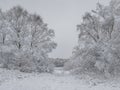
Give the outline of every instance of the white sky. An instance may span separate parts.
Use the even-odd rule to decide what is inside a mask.
[[[23,7],[29,11],[30,12],[39,14],[43,19],[45,23],[48,23],[49,27],[50,28],[54,29],[56,36],[54,40],[56,41],[58,45],[55,51],[54,49],[53,51],[50,55],[50,57],[54,57],[67,58],[71,56],[72,54],[73,47],[77,45],[77,34],[78,34],[76,30],[76,25],[80,23],[82,17],[86,11],[91,11],[89,10],[95,9],[96,5],[96,4],[98,1],[103,4],[106,5],[111,1],[109,0],[0,0],[0,8],[2,8],[4,10],[8,9],[14,6],[19,5]]]

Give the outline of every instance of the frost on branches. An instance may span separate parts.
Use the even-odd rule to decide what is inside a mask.
[[[13,69],[17,69],[24,72],[30,72],[34,71],[41,72],[51,72],[52,68],[52,65],[50,61],[49,62],[48,53],[49,53],[54,49],[56,48],[56,44],[55,42],[51,40],[54,36],[54,32],[53,30],[48,28],[46,23],[44,23],[42,19],[39,15],[33,14],[28,13],[28,12],[19,6],[16,6],[5,12],[2,12],[0,9],[0,66],[4,68]]]
[[[115,76],[119,74],[120,72],[120,0],[112,0],[108,6],[100,5],[102,4],[98,3],[97,6],[96,10],[93,10],[90,12],[85,13],[85,14],[82,19],[83,19],[82,23],[78,25],[77,24],[77,29],[79,32],[79,39],[78,46],[75,47],[73,53],[73,55],[68,63],[66,63],[66,68],[69,69],[80,70],[78,71],[84,73],[86,72],[98,74],[98,73],[103,75],[107,77],[111,76]]]

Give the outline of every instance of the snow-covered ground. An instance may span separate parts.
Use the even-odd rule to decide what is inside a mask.
[[[0,90],[120,90],[119,84],[118,86],[117,83],[105,83],[97,84],[92,82],[94,81],[89,81],[89,82],[86,80],[75,77],[77,76],[70,75],[68,71],[64,71],[63,69],[59,68],[58,68],[56,69],[55,70],[53,74],[44,73],[40,74],[35,73],[34,75],[34,73],[30,74],[23,73],[16,71],[11,71],[3,69],[0,69]]]

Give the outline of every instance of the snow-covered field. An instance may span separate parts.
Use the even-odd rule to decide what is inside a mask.
[[[0,90],[120,90],[120,86],[119,86],[120,84],[116,83],[99,83],[99,84],[95,82],[91,81],[89,81],[82,79],[75,77],[77,76],[70,75],[66,70],[66,72],[63,70],[58,68],[57,70],[56,68],[53,74],[44,73],[40,74],[35,73],[29,74],[23,73],[16,71],[11,71],[3,69],[0,69]]]

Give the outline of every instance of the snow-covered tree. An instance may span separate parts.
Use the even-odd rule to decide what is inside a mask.
[[[120,21],[120,1],[118,0],[112,0],[108,6],[100,5],[102,4],[98,3],[97,6],[96,10],[93,10],[90,12],[85,13],[84,17],[83,15],[83,20],[81,24],[77,25],[77,29],[79,32],[79,39],[78,46],[75,48],[78,48],[74,50],[73,55],[70,61],[72,62],[71,65],[68,65],[69,67],[72,66],[73,69],[78,68],[79,68],[81,72],[89,71],[92,72],[101,72],[106,76],[110,75],[108,76],[114,75],[118,73],[120,73],[119,69],[120,67],[120,56],[119,58],[120,52],[120,31],[120,25],[119,27]]]
[[[21,7],[20,6],[16,6],[5,12],[0,12],[0,33],[1,37],[0,39],[3,45],[1,52],[3,52],[5,57],[6,54],[5,53],[9,53],[14,54],[12,55],[8,55],[11,56],[12,56],[12,60],[11,60],[14,66],[14,68],[17,68],[21,70],[22,71],[38,71],[40,72],[45,71],[49,71],[50,61],[49,63],[48,57],[48,53],[49,53],[54,49],[56,48],[56,44],[52,39],[54,36],[54,31],[48,28],[46,23],[43,22],[42,18],[38,15],[29,13]],[[9,49],[5,52],[4,48],[8,48]],[[7,61],[5,58],[4,61]],[[8,64],[10,64],[9,62]],[[14,55],[14,58],[13,57]]]

